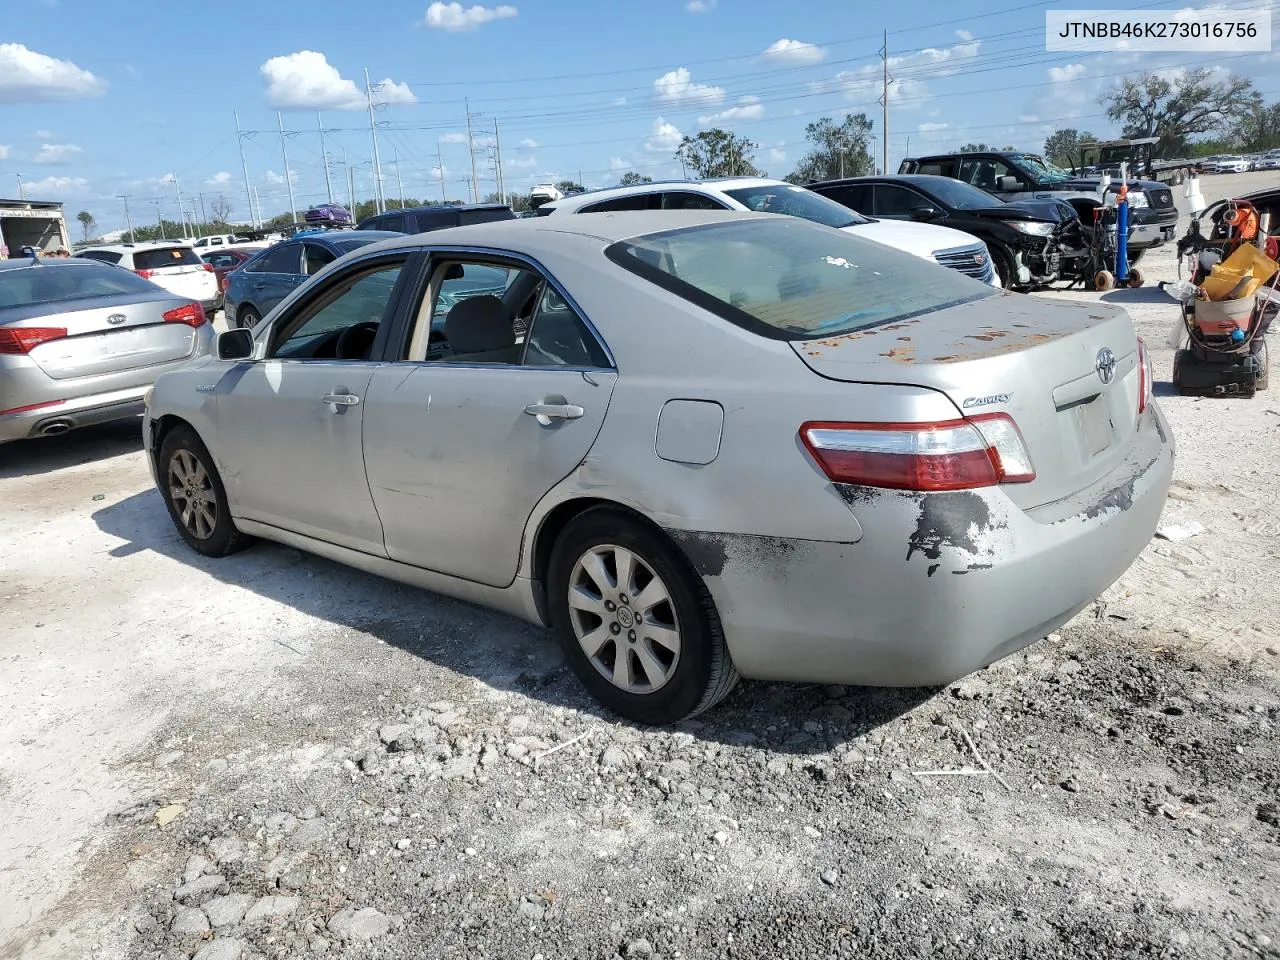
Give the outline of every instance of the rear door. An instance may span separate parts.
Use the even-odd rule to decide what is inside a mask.
[[[184,304],[129,272],[105,264],[79,265],[65,267],[43,266],[0,273],[0,325],[9,328],[40,328],[65,332],[32,348],[27,355],[50,379],[61,380],[117,373],[180,360],[193,355],[198,330],[190,324],[197,319],[191,310],[167,321],[164,314]]]
[[[216,279],[193,248],[185,245],[174,245],[133,251],[133,268],[141,275],[176,295],[203,302],[213,300],[217,293]]]
[[[298,242],[282,242],[269,249],[266,254],[255,262],[243,268],[244,274],[237,288],[243,291],[242,301],[253,304],[263,314],[267,313],[294,290],[305,278],[301,267],[302,244]]]
[[[826,186],[816,189],[818,193],[858,213],[868,216],[872,216],[872,206],[871,185],[863,183]]]

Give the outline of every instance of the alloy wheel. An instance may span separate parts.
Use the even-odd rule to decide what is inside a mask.
[[[603,544],[587,550],[575,563],[569,580],[568,603],[571,623],[575,636],[592,666],[615,686],[630,694],[650,694],[668,684],[678,666],[681,650],[681,632],[670,590],[650,565],[637,554],[619,545]]]
[[[188,450],[179,448],[169,461],[168,484],[171,500],[185,529],[197,539],[207,540],[214,534],[217,518],[217,501],[209,473],[196,455]]]

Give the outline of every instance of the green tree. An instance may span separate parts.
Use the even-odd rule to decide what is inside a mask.
[[[1124,138],[1159,137],[1155,156],[1174,156],[1185,151],[1191,139],[1226,132],[1240,125],[1261,106],[1261,99],[1249,79],[1233,75],[1217,81],[1211,69],[1202,67],[1183,71],[1171,77],[1150,73],[1123,79],[1100,99],[1109,118],[1122,124]]]
[[[763,172],[755,166],[753,154],[758,145],[750,140],[720,128],[699,132],[695,137],[684,136],[674,155],[701,179],[730,176],[762,176]]]
[[[566,179],[556,183],[555,186],[560,192],[566,195],[585,192],[585,188],[580,184],[572,180]]]
[[[646,184],[653,182],[651,177],[632,171],[628,171],[622,175],[619,181],[619,186],[626,186]]]
[[[1046,139],[1043,150],[1046,158],[1057,165],[1068,168],[1080,165],[1084,143],[1096,143],[1096,139],[1089,131],[1079,131],[1074,128],[1062,128],[1056,130]]]
[[[95,219],[91,213],[87,211],[82,211],[77,214],[77,219],[81,225],[83,230],[84,240],[88,240],[92,231],[96,224]]]
[[[1245,116],[1238,123],[1232,137],[1246,152],[1260,152],[1280,147],[1280,102],[1264,106],[1259,103]]]
[[[874,172],[874,160],[869,149],[872,124],[863,113],[845,115],[844,120],[838,124],[827,116],[806,125],[805,138],[812,146],[786,179],[790,182],[800,184],[814,181],[866,175]]]

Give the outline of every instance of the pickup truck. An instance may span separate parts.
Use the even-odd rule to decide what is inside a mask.
[[[898,173],[941,175],[969,183],[1006,201],[1018,199],[1064,199],[1074,207],[1083,223],[1088,224],[1093,220],[1093,208],[1103,204],[1100,179],[1074,176],[1038,155],[1014,151],[985,151],[943,154],[903,160]],[[1170,187],[1158,181],[1129,180],[1130,226],[1128,245],[1130,263],[1137,263],[1144,253],[1174,239],[1179,216]],[[1113,193],[1119,190],[1120,182],[1114,179],[1108,190]]]

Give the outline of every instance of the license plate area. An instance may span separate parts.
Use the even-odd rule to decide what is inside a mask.
[[[1114,436],[1114,428],[1110,414],[1109,405],[1104,395],[1100,394],[1090,400],[1074,405],[1069,412],[1074,421],[1081,448],[1082,457],[1086,462],[1105,452],[1112,444]]]

